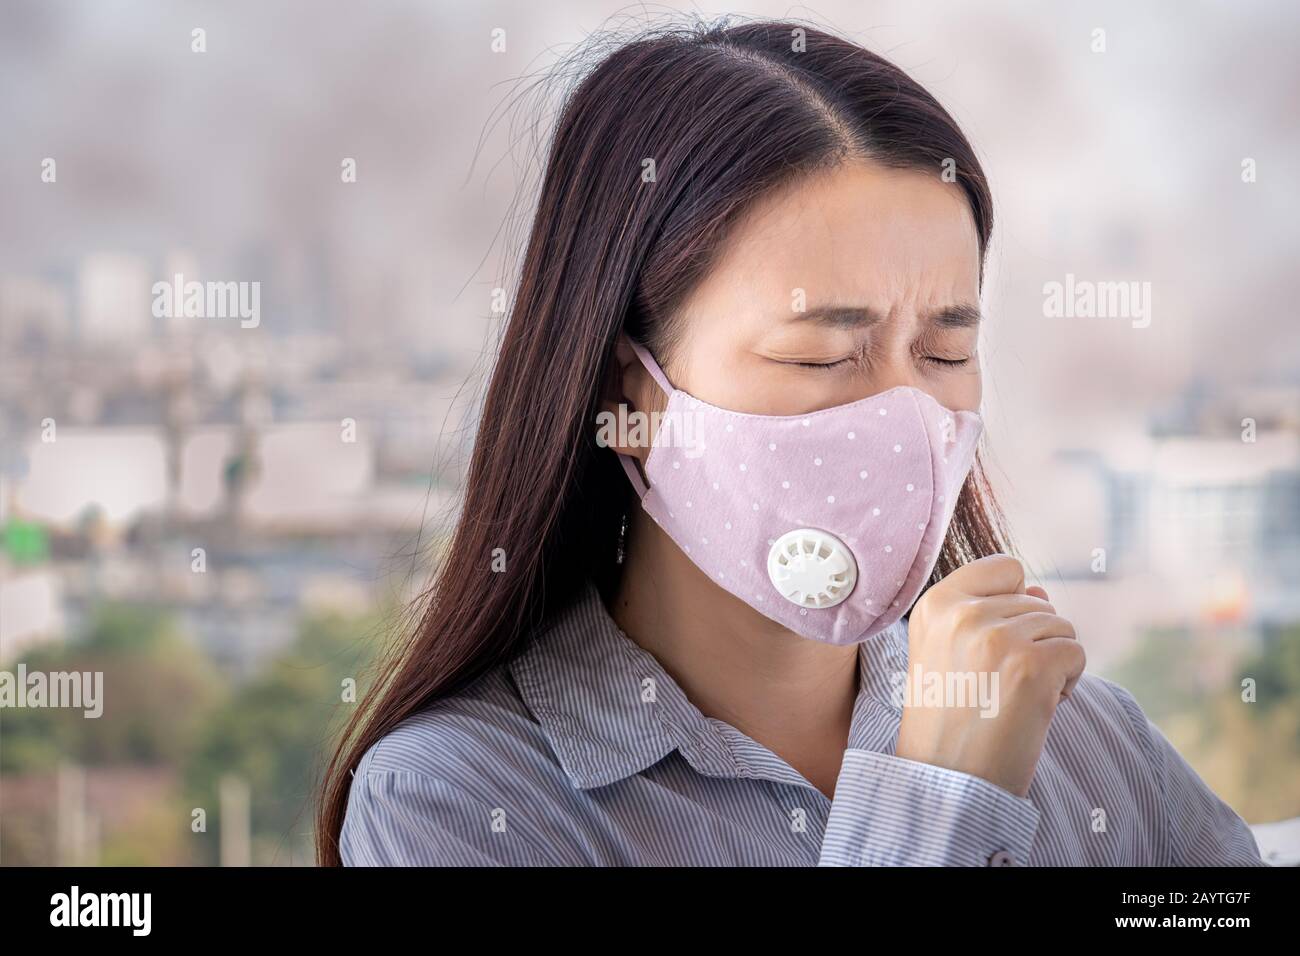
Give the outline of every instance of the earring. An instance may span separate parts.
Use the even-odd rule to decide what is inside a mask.
[[[616,564],[622,565],[624,559],[626,534],[628,525],[627,514],[625,511],[621,517],[620,527],[616,558]]]

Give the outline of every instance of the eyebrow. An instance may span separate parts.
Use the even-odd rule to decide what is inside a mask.
[[[812,322],[838,328],[861,328],[880,322],[883,316],[877,311],[865,306],[847,307],[819,307],[797,315],[798,320]],[[922,320],[946,328],[970,328],[978,326],[981,322],[982,314],[978,306],[964,303],[936,308],[922,314]]]
[[[931,323],[946,328],[971,328],[976,327],[981,323],[982,313],[978,306],[965,303],[941,307],[923,314],[922,318]]]
[[[796,315],[797,320],[812,322],[837,328],[861,328],[880,322],[883,317],[879,312],[864,306],[855,307],[818,307]]]

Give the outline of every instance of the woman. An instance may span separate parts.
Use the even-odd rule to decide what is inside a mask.
[[[358,715],[330,768],[318,827],[323,864],[758,865],[1258,864],[1260,855],[1243,821],[1213,795],[1121,688],[1088,674],[1073,630],[1011,556],[975,455],[982,384],[977,352],[981,271],[993,221],[988,183],[968,142],[941,105],[894,65],[844,40],[788,22],[649,34],[614,51],[575,90],[558,123],[507,331],[488,392],[459,523],[416,630]]]

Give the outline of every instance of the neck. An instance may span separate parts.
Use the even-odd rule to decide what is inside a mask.
[[[847,740],[857,688],[857,646],[833,646],[799,637],[713,583],[639,507],[630,520],[621,582],[609,610],[623,632],[655,656],[702,714],[728,723],[782,758],[825,794],[831,796]]]

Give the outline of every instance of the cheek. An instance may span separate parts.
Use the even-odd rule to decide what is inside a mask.
[[[721,407],[749,413],[776,414],[783,410],[773,408],[773,401],[781,395],[764,367],[755,364],[748,345],[756,335],[741,321],[731,323],[696,321],[686,327],[673,350],[673,370],[668,372],[675,386],[701,400]],[[718,315],[734,311],[719,308]]]
[[[937,383],[926,390],[939,402],[950,410],[979,412],[982,398],[982,374],[977,370],[967,374],[954,374],[945,376],[946,381]]]

